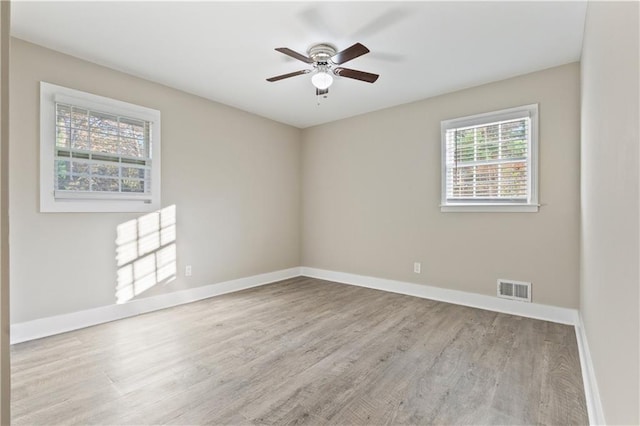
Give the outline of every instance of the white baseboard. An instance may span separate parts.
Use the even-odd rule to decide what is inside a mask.
[[[496,297],[425,285],[359,275],[306,267],[301,267],[301,275],[341,283],[354,285],[396,293],[472,307],[531,318],[572,325],[578,324],[578,311],[574,309],[502,299]]]
[[[425,285],[306,267],[292,268],[174,292],[161,295],[138,299],[122,304],[115,304],[11,325],[11,343],[18,343],[141,314],[208,298],[214,296],[237,291],[302,275],[342,283],[473,307],[483,309],[571,325],[579,325],[579,319],[577,310],[533,303],[527,303],[502,299],[495,297]]]
[[[192,302],[223,294],[237,291],[299,276],[301,268],[296,267],[288,269],[281,270],[204,286],[174,292],[161,295],[138,299],[122,304],[116,304],[14,324],[10,328],[10,338],[11,344],[19,343],[95,325],[162,309]]]
[[[581,315],[579,315],[579,321],[575,328],[579,352],[586,401],[590,425],[606,425],[603,409],[601,403],[599,392],[589,348],[584,326],[583,320]]]

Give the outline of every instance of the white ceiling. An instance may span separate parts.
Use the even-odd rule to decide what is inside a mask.
[[[13,1],[12,6],[12,33],[16,37],[275,120],[302,128],[579,60],[586,10],[586,1],[558,2],[156,2],[52,2]],[[341,50],[359,41],[372,51],[343,66],[380,74],[379,80],[373,84],[336,77],[328,98],[318,103],[308,74],[270,83],[265,78],[306,68],[306,64],[274,51],[275,47],[288,47],[305,55],[309,46],[327,41]]]

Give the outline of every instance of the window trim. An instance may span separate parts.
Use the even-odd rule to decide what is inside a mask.
[[[160,111],[145,107],[41,81],[40,86],[40,212],[151,212],[161,208],[161,116]],[[64,198],[55,197],[55,146],[56,102],[65,103],[75,106],[150,122],[151,130],[150,151],[151,155],[151,197],[144,198],[134,195],[108,193],[92,195],[67,193]]]
[[[539,212],[538,195],[538,103],[527,105],[451,119],[441,121],[441,201],[440,208],[441,212]],[[529,154],[527,158],[528,182],[528,188],[529,198],[526,203],[482,202],[453,202],[447,201],[447,184],[446,179],[447,173],[446,156],[447,152],[446,139],[446,133],[448,129],[475,126],[497,121],[509,120],[524,117],[530,117],[530,123]]]

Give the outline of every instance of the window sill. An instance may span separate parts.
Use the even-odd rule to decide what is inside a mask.
[[[534,213],[539,211],[539,204],[449,204],[449,205],[440,205],[441,212],[466,212],[470,213],[487,212],[494,212],[511,213],[515,212],[522,213]]]
[[[64,199],[49,197],[41,197],[40,202],[40,212],[43,213],[106,213],[115,213],[132,212],[139,213],[152,212],[161,208],[159,196],[155,198],[150,202],[146,202],[142,200],[100,200],[76,199],[70,198]]]

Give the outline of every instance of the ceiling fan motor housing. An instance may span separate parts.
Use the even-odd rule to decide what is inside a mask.
[[[330,66],[331,64],[330,58],[334,56],[338,52],[334,46],[327,44],[318,44],[309,48],[308,53],[309,57],[318,65]]]

